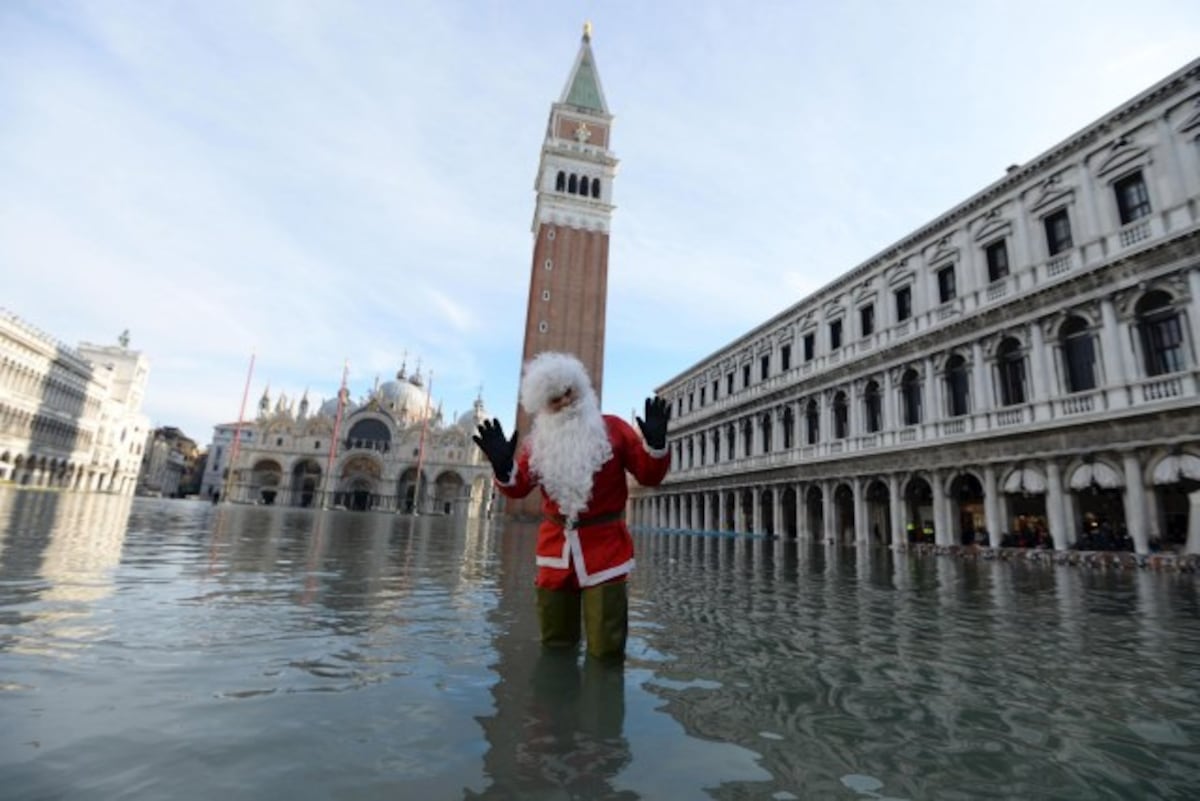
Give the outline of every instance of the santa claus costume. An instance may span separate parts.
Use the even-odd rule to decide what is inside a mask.
[[[540,487],[543,495],[543,519],[539,527],[536,548],[538,608],[543,644],[573,647],[580,641],[580,607],[587,633],[588,653],[603,659],[618,659],[624,655],[627,626],[627,577],[635,564],[633,542],[623,516],[627,499],[627,471],[642,485],[657,486],[668,472],[670,461],[665,442],[667,407],[660,399],[647,400],[646,420],[637,420],[651,446],[625,420],[601,413],[586,370],[577,358],[567,354],[547,352],[534,357],[526,366],[521,385],[521,404],[533,420],[532,429],[510,470],[506,470],[503,452],[497,460],[488,446],[484,425],[477,440],[496,466],[496,486],[506,497],[521,498]],[[499,431],[498,421],[487,424]],[[515,432],[510,447],[516,449]]]

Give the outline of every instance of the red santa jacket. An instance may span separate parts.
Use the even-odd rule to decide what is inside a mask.
[[[624,577],[634,566],[633,541],[622,516],[628,495],[625,472],[629,471],[641,485],[657,486],[669,471],[670,459],[668,450],[650,452],[640,437],[630,425],[618,417],[603,415],[612,449],[612,457],[605,462],[594,476],[591,497],[587,507],[571,525],[564,521],[557,504],[543,491],[543,520],[539,528],[535,559],[539,567],[537,586],[555,589],[573,586],[576,580],[581,587],[592,586]],[[517,461],[516,469],[508,484],[496,482],[498,489],[508,497],[523,498],[539,485],[536,474],[531,471],[529,449],[523,449]]]

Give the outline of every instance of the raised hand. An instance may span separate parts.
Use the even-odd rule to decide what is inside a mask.
[[[670,414],[670,408],[666,401],[656,396],[645,400],[644,419],[637,416],[636,421],[642,433],[647,447],[653,450],[661,450],[665,447],[667,430]]]
[[[494,418],[490,421],[484,421],[478,425],[478,434],[472,438],[473,440],[485,454],[491,463],[496,477],[502,482],[507,482],[512,472],[519,433],[515,429],[510,440],[506,438],[501,424],[498,419]]]

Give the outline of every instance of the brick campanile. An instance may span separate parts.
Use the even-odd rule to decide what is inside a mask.
[[[547,350],[568,352],[577,356],[587,368],[598,397],[602,391],[609,240],[612,212],[612,190],[618,162],[609,148],[612,116],[608,111],[591,47],[591,26],[585,23],[580,47],[559,102],[552,104],[535,183],[536,203],[532,224],[534,240],[522,363]],[[530,431],[529,419],[518,402],[516,426],[524,435]]]

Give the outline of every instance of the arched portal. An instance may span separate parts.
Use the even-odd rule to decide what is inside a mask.
[[[290,485],[291,497],[290,501],[292,505],[308,508],[317,502],[317,494],[320,490],[322,471],[318,463],[313,459],[305,459],[295,464],[292,471]]]
[[[935,537],[931,486],[924,478],[914,477],[907,484],[904,495],[906,539],[911,543],[927,542],[932,543]]]
[[[986,529],[986,517],[984,507],[984,497],[982,485],[976,476],[966,471],[955,476],[949,487],[949,496],[957,510],[957,519],[951,523],[957,526],[956,537],[959,544],[966,545],[975,543],[977,533]]]
[[[781,511],[780,532],[787,537],[793,539],[797,538],[797,494],[794,487],[788,486],[783,491],[781,501]]]

